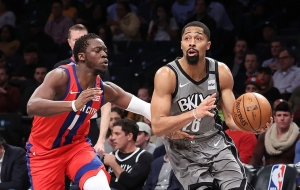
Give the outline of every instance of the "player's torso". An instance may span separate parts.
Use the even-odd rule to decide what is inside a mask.
[[[173,97],[171,106],[170,115],[178,115],[185,112],[195,109],[204,99],[208,97],[214,93],[217,93],[217,99],[219,99],[219,85],[217,65],[218,65],[216,61],[210,58],[206,58],[206,65],[207,75],[200,81],[195,81],[185,73],[177,60],[174,61],[168,64],[169,67],[173,69],[173,70],[177,76],[177,86]],[[196,139],[207,137],[215,134],[219,131],[215,127],[215,121],[213,117],[204,116],[206,117],[198,120],[196,119],[182,128],[182,131],[195,135]]]
[[[122,153],[119,153],[119,150],[113,153],[115,155],[117,163],[121,166],[120,167],[126,171],[124,172],[130,173],[133,167],[138,161],[138,159],[143,152],[145,152],[145,150],[138,148],[133,152],[125,157],[124,156],[124,155],[121,156]],[[107,170],[108,172],[111,176],[111,184],[110,184],[112,188],[120,189],[121,190],[125,188],[123,186],[122,188],[118,182],[118,177],[117,179],[111,167],[108,167]]]
[[[49,117],[43,117],[35,116],[33,121],[31,134],[29,140],[31,143],[35,143],[46,149],[51,149],[55,148],[76,142],[81,141],[85,141],[89,130],[90,122],[90,118],[100,109],[103,99],[103,95],[99,94],[99,96],[85,104],[84,107],[76,112],[72,111]],[[63,97],[58,101],[72,101],[77,99],[82,91],[83,91],[79,83],[78,79],[76,75],[75,64],[68,64],[70,65],[60,66],[65,69],[65,70],[68,75],[68,84],[65,92]],[[102,82],[99,76],[96,79],[95,86],[103,88]]]

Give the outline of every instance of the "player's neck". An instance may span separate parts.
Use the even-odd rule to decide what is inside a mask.
[[[95,83],[96,77],[93,70],[89,68],[88,68],[84,65],[77,65],[76,68],[76,72],[78,79],[79,82],[83,90],[84,89],[95,87],[94,86]]]
[[[205,58],[201,59],[201,57],[197,63],[198,64],[193,65],[189,64],[185,58],[181,58],[179,61],[180,64],[183,69],[190,77],[196,81],[200,81],[202,79],[206,76],[206,62]]]
[[[137,148],[135,145],[135,143],[132,143],[130,141],[124,149],[120,149],[120,152],[125,153],[130,153],[134,152]]]

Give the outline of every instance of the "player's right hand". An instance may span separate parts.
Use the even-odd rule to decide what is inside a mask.
[[[76,109],[79,110],[82,108],[83,108],[84,105],[91,100],[95,99],[96,100],[100,101],[100,97],[103,91],[102,92],[101,88],[89,88],[85,90],[81,92],[81,93],[77,99],[76,98],[75,105]]]
[[[199,119],[204,117],[205,116],[209,116],[213,117],[214,115],[215,114],[209,111],[215,108],[216,108],[216,104],[215,106],[214,104],[216,100],[216,93],[215,93],[213,94],[209,97],[208,97],[200,103],[198,107],[196,107],[194,111],[194,115]]]

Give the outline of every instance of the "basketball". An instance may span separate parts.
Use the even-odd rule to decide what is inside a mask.
[[[268,100],[262,95],[258,93],[245,93],[236,99],[235,104],[234,102],[233,112],[232,116],[234,121],[238,127],[246,131],[255,132],[259,131],[262,128],[266,126],[266,123],[270,121],[270,118],[272,114],[272,111],[271,106]]]

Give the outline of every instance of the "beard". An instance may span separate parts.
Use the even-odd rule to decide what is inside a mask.
[[[196,65],[198,62],[200,58],[199,53],[200,52],[195,49],[191,48],[190,48],[186,51],[186,57],[188,64],[192,65]],[[197,52],[196,55],[192,56],[190,56],[188,55],[188,51],[191,50],[192,49]]]

